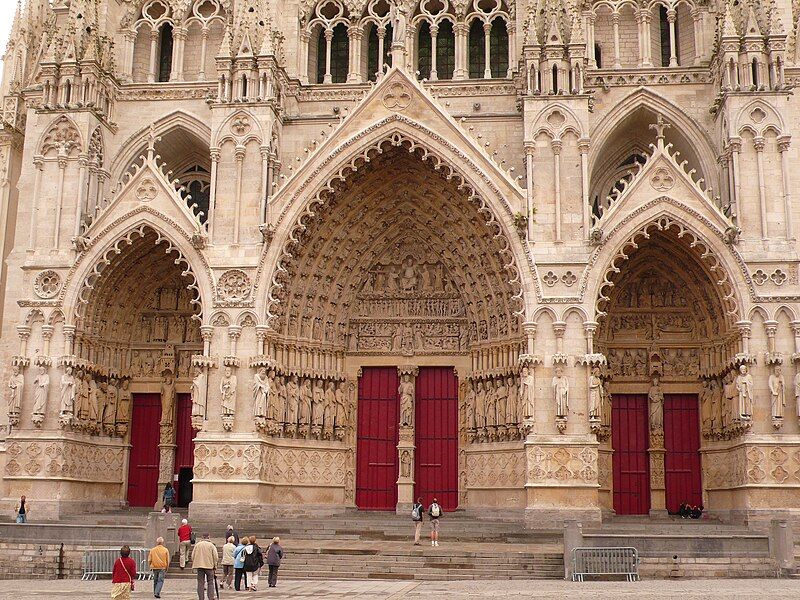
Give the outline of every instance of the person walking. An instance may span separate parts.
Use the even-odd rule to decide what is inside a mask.
[[[175,506],[175,491],[171,483],[167,482],[165,486],[163,493],[163,504],[165,508],[170,508]]]
[[[218,600],[218,595],[215,591],[215,571],[218,564],[218,552],[216,547],[210,540],[210,535],[204,532],[203,539],[196,543],[192,553],[192,566],[197,572],[197,591],[199,600],[204,600],[204,590],[207,590],[207,596],[209,600]]]
[[[222,588],[224,589],[227,584],[228,589],[233,589],[234,563],[234,553],[236,549],[236,545],[234,541],[234,536],[230,535],[227,539],[226,543],[222,549],[222,558],[221,563],[223,567],[223,571]]]
[[[431,545],[437,547],[439,546],[438,537],[439,539],[439,520],[442,515],[443,511],[436,498],[434,498],[432,503],[429,507],[428,514],[430,518],[431,530]]]
[[[276,587],[278,571],[284,554],[280,542],[280,538],[276,536],[273,539],[267,550],[268,580],[269,587]]]
[[[237,545],[239,544],[239,536],[232,525],[227,525],[226,532],[224,538],[227,540],[230,536],[234,537],[234,544]]]
[[[250,539],[243,538],[236,547],[234,551],[234,570],[235,574],[234,583],[234,589],[239,592],[240,590],[242,579],[244,579],[244,588],[248,589],[247,578],[247,574],[244,568],[244,550]]]
[[[18,504],[16,507],[16,523],[19,524],[27,523],[27,519],[29,512],[29,504],[27,503],[26,496],[22,495]]]
[[[423,524],[423,515],[424,507],[422,503],[422,498],[418,498],[412,507],[411,516],[415,526],[414,545],[420,545],[420,537]]]
[[[112,571],[112,583],[111,600],[131,600],[131,593],[134,589],[134,582],[137,576],[136,566],[136,562],[130,558],[130,548],[127,544],[120,548],[120,557],[115,561]]]
[[[179,545],[179,564],[181,569],[185,569],[186,562],[192,542],[192,536],[193,532],[192,528],[188,523],[187,519],[182,519],[181,525],[178,529]]]
[[[151,549],[148,556],[148,563],[153,574],[154,594],[154,598],[160,598],[161,591],[163,587],[170,560],[170,555],[169,550],[165,547],[163,537],[158,537],[156,541],[156,546]]]
[[[256,541],[256,536],[250,536],[247,545],[243,551],[244,559],[244,569],[248,574],[248,581],[249,585],[248,589],[251,591],[257,591],[259,573],[264,564],[264,560],[262,552]]]

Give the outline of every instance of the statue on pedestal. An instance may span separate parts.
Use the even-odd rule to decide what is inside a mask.
[[[32,422],[39,428],[43,423],[46,410],[46,405],[49,391],[50,379],[46,366],[40,365],[38,369],[38,373],[34,381],[34,405],[32,411]]]
[[[559,366],[555,370],[555,375],[552,380],[552,385],[556,409],[556,417],[566,417],[568,414],[569,381],[563,371],[563,367]]]
[[[659,434],[663,434],[663,417],[664,395],[660,385],[660,379],[658,375],[653,375],[652,384],[648,392],[650,431]]]
[[[398,391],[400,399],[400,405],[401,417],[400,422],[401,426],[413,426],[413,414],[414,406],[415,386],[409,373],[404,373]]]
[[[255,375],[253,382],[253,409],[256,422],[262,421],[268,417],[268,410],[269,398],[271,390],[271,384],[265,367],[261,367]]]
[[[522,415],[524,420],[535,421],[535,376],[528,366],[524,366],[521,372],[520,393],[522,404]]]
[[[19,424],[19,415],[21,407],[22,396],[24,387],[24,377],[21,372],[21,367],[18,365],[12,365],[12,374],[9,379],[8,385],[7,402],[7,410],[9,418],[9,422],[13,425]]]
[[[175,385],[172,372],[167,369],[164,374],[161,386],[161,397],[162,411],[160,424],[163,426],[169,426],[173,424],[175,407]]]
[[[753,408],[753,397],[754,384],[752,375],[748,371],[747,365],[742,364],[739,368],[739,373],[736,378],[735,383],[736,390],[738,394],[738,413],[741,418],[747,420],[751,419]]]
[[[60,387],[60,417],[65,418],[71,418],[74,414],[76,390],[76,381],[73,372],[73,366],[67,366],[64,373],[61,378]]]
[[[783,419],[785,404],[785,380],[782,374],[782,369],[781,365],[775,365],[772,373],[769,377],[768,381],[771,397],[771,401],[772,415],[773,419]]]
[[[591,371],[588,384],[588,412],[590,420],[602,420],[602,397],[603,393],[599,367],[594,367]]]

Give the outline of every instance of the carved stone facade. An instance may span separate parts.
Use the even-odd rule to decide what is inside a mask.
[[[359,389],[365,367],[398,368],[396,440],[389,440],[399,510],[417,495],[415,378],[424,367],[455,367],[458,393],[457,498],[462,509],[518,509],[521,519],[597,519],[615,507],[619,396],[636,396],[647,409],[641,443],[648,467],[652,511],[667,508],[672,397],[696,397],[697,416],[684,425],[699,435],[702,503],[723,518],[745,520],[800,506],[800,283],[798,279],[798,145],[792,144],[800,103],[791,92],[800,78],[796,2],[668,2],[629,10],[617,2],[459,2],[436,12],[430,3],[321,0],[282,5],[225,0],[110,0],[101,12],[74,1],[29,4],[15,19],[0,89],[0,192],[2,417],[0,503],[35,489],[41,516],[78,512],[96,502],[128,502],[130,445],[143,399],[160,393],[161,415],[149,425],[163,485],[185,468],[181,444],[194,444],[192,512],[217,506],[220,498],[238,498],[238,505],[356,505],[359,467]],[[378,43],[392,56],[392,65],[378,63]]]

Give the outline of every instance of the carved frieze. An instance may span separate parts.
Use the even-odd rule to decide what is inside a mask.
[[[528,484],[555,486],[596,485],[598,481],[598,453],[596,448],[583,446],[569,447],[558,447],[539,445],[526,446],[528,470],[527,479]]]
[[[37,477],[60,478],[86,482],[121,483],[125,469],[123,463],[124,453],[122,447],[99,445],[62,440],[60,441],[13,441],[7,448],[8,459],[5,469],[5,477]]]
[[[524,453],[518,449],[507,451],[496,450],[488,452],[467,452],[466,461],[466,487],[471,488],[494,488],[498,487],[513,488],[522,488],[525,483],[525,474],[526,470]]]

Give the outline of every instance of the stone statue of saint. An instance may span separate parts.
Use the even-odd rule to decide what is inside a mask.
[[[476,384],[475,397],[475,424],[478,429],[486,427],[486,395],[482,381],[478,380]]]
[[[484,399],[485,397],[485,411],[486,427],[493,427],[497,425],[496,400],[496,393],[492,379],[487,379],[484,386],[485,392]]]
[[[785,380],[782,374],[782,369],[781,365],[775,365],[773,372],[769,377],[768,381],[771,397],[772,417],[782,419],[784,415],[784,408],[786,403],[785,398]]]
[[[205,417],[207,385],[207,374],[205,369],[197,365],[194,370],[194,376],[192,381],[191,392],[192,409],[191,416],[197,418]]]
[[[38,373],[34,381],[34,403],[32,411],[32,415],[35,417],[39,416],[43,418],[46,410],[50,381],[50,377],[45,366],[39,366]]]
[[[718,379],[711,379],[710,382],[709,394],[710,400],[710,421],[709,430],[712,431],[717,428],[721,428],[721,420],[720,413],[722,401],[722,390]]]
[[[88,421],[92,426],[98,422],[98,417],[100,416],[101,402],[101,394],[98,383],[91,375],[91,374],[87,372],[88,388]]]
[[[271,384],[265,367],[261,367],[254,377],[253,382],[253,409],[255,418],[264,418],[268,416],[268,405],[270,400]],[[273,419],[275,415],[270,415]]]
[[[311,422],[312,426],[322,426],[324,414],[324,404],[325,398],[324,381],[321,379],[317,379],[314,384],[312,390],[312,409]]]
[[[296,425],[298,421],[299,405],[299,392],[300,394],[297,375],[292,375],[289,379],[285,386],[286,402],[286,425]]]
[[[413,426],[413,421],[415,386],[411,379],[411,374],[404,373],[398,391],[400,399],[400,404],[401,418],[400,422],[401,426]]]
[[[589,378],[589,395],[588,410],[590,419],[601,419],[602,415],[602,381],[600,377],[600,370],[598,367],[594,367]]]
[[[230,366],[225,366],[224,375],[220,383],[221,414],[224,416],[232,416],[235,412],[235,404],[237,384],[237,377],[234,375]]]
[[[105,409],[103,417],[103,425],[107,432],[107,435],[114,435],[117,414],[118,390],[115,378],[110,378],[105,390],[106,400]]]
[[[522,415],[524,420],[535,421],[535,376],[528,366],[522,367],[520,386],[520,393],[522,405]]]
[[[7,406],[9,415],[19,415],[24,387],[24,377],[21,372],[21,368],[17,365],[12,365],[12,374],[9,379],[8,386]]]
[[[168,370],[164,372],[161,387],[161,399],[162,411],[160,425],[165,426],[172,425],[174,421],[175,403],[175,385],[173,375],[171,371]]]
[[[568,413],[569,381],[563,372],[563,367],[558,366],[555,371],[555,375],[552,380],[552,385],[556,408],[556,417],[566,417]]]
[[[506,402],[506,421],[507,425],[517,425],[519,421],[518,390],[513,374],[507,377],[507,384],[508,396]]]
[[[466,385],[464,403],[465,401],[466,419],[466,425],[468,429],[476,429],[475,396],[474,381],[466,381]]]
[[[736,378],[735,383],[736,390],[738,394],[738,412],[741,418],[748,419],[752,416],[753,402],[753,394],[754,384],[752,375],[748,371],[747,365],[742,364],[739,368],[739,373]]]
[[[271,394],[271,399],[268,403],[268,417],[272,416],[277,423],[282,423],[285,421],[286,409],[286,394],[284,378],[281,374],[274,377],[273,384],[274,388]]]
[[[660,385],[660,380],[658,375],[654,375],[651,386],[648,392],[649,411],[650,431],[659,433],[663,432],[663,417],[664,395]]]
[[[391,3],[390,12],[390,18],[392,26],[392,30],[393,34],[392,39],[392,45],[404,45],[406,36],[407,22],[406,9],[399,0]]]
[[[323,406],[323,416],[324,428],[326,432],[332,432],[334,424],[334,418],[336,406],[336,400],[335,383],[332,381],[328,381],[325,386],[325,390]]]
[[[407,478],[411,476],[411,458],[410,454],[408,450],[404,450],[401,454],[401,477]]]
[[[711,407],[711,387],[710,380],[707,379],[703,380],[701,391],[699,395],[699,399],[701,415],[701,430],[705,433],[710,432],[712,428]]]
[[[347,407],[346,388],[347,382],[343,381],[336,386],[335,395],[335,401],[336,405],[335,410],[335,425],[337,428],[347,426]]]
[[[130,387],[130,378],[125,378],[121,380],[121,386],[119,389],[116,422],[119,424],[128,424],[130,420],[130,410],[132,398]]]
[[[495,399],[496,421],[497,425],[504,426],[506,423],[506,411],[509,391],[506,385],[505,377],[500,376],[495,381]]]
[[[310,423],[312,406],[312,394],[311,381],[309,378],[305,378],[301,384],[299,400],[299,423],[302,425],[307,425]]]
[[[61,378],[60,387],[60,416],[72,416],[74,413],[74,409],[76,390],[76,384],[72,366],[67,366],[64,373]]]

